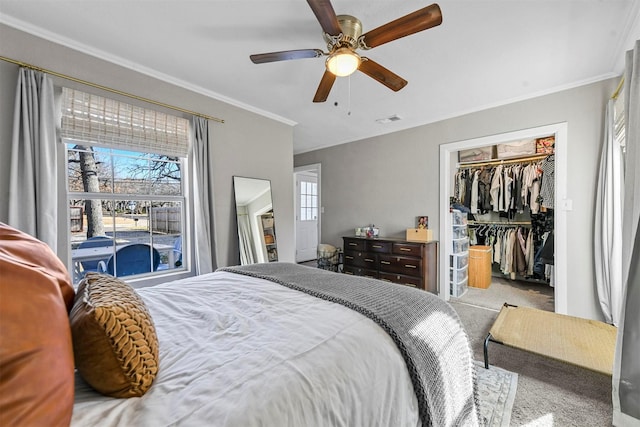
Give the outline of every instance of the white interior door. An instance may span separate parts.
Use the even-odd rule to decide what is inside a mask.
[[[302,262],[316,259],[317,253],[318,238],[319,202],[319,193],[318,176],[317,172],[311,171],[301,171],[295,173],[296,197],[295,207],[296,209],[296,262]]]

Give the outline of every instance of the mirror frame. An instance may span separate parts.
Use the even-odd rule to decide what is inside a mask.
[[[238,176],[233,176],[234,197],[238,238],[238,247],[241,266],[255,263],[278,262],[277,243],[271,181],[266,179]]]

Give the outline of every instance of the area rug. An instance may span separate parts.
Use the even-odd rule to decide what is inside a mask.
[[[508,427],[510,423],[512,410],[516,393],[518,378],[518,374],[495,366],[491,366],[486,370],[483,363],[478,361],[473,361],[476,368],[478,391],[480,416],[486,427]]]
[[[612,371],[617,330],[614,326],[602,322],[565,315],[527,307],[520,307],[504,304],[490,331],[491,340],[509,346],[517,348],[606,374],[611,375]]]

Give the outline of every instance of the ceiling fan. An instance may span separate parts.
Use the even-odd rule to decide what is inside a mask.
[[[328,56],[325,65],[326,69],[312,102],[325,102],[337,76],[347,76],[358,70],[395,91],[402,89],[409,82],[370,59],[356,54],[356,48],[367,50],[409,35],[440,25],[442,21],[441,10],[437,4],[430,5],[362,34],[362,24],[358,18],[348,15],[336,15],[332,6],[330,0],[307,0],[322,28],[328,52],[324,52],[320,49],[301,49],[250,55],[251,61],[256,64],[288,60]]]

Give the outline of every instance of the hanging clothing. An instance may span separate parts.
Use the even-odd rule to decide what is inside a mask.
[[[532,185],[531,195],[530,210],[532,214],[537,214],[540,210],[540,201],[539,203],[540,195],[540,180],[536,179]]]
[[[524,278],[534,278],[534,268],[537,258],[534,249],[534,232],[533,228],[529,229],[528,226],[501,224],[471,224],[469,227],[469,235],[477,244],[491,247],[492,251],[491,259],[493,263],[498,265],[500,271],[504,274],[517,274]],[[535,277],[543,280],[544,274],[544,264],[541,264],[539,277]]]
[[[492,209],[491,200],[491,185],[493,176],[494,168],[489,168],[483,167],[480,172],[478,182],[479,204],[478,208],[481,213],[486,213]]]
[[[516,165],[513,170],[514,182],[512,194],[513,204],[513,208],[516,212],[520,213],[524,213],[524,202],[522,194],[523,178],[523,173],[524,168],[520,165]]]
[[[542,181],[540,193],[542,200],[542,207],[549,209],[554,209],[554,202],[555,166],[555,155],[553,154],[545,159],[541,164],[540,168],[542,171]]]
[[[515,233],[516,241],[514,247],[514,271],[519,274],[523,276],[526,274],[527,267],[526,260],[526,253],[527,251],[525,238],[523,235],[523,231],[526,235],[527,232],[522,227],[518,227]]]
[[[542,249],[546,238],[553,229],[553,200],[554,188],[553,154],[542,161],[532,161],[499,163],[461,168],[455,175],[454,190],[464,208],[473,215],[481,215],[491,213],[492,218],[499,216],[500,221],[487,224],[470,224],[469,229],[470,244],[491,246],[492,252],[492,261],[503,274],[549,281],[545,273],[550,271],[541,259]],[[521,226],[522,218],[515,219],[517,214],[525,214],[528,210],[531,220],[531,225]],[[540,211],[544,199],[546,206],[544,212]],[[519,224],[509,224],[513,221]]]
[[[494,212],[499,212],[499,206],[500,194],[502,187],[503,179],[502,175],[503,167],[504,166],[500,165],[495,168],[490,189],[490,195],[491,203]]]
[[[501,262],[502,240],[502,231],[499,231],[495,236],[494,244],[493,249],[493,262],[496,263],[500,264]]]
[[[472,214],[478,214],[478,207],[479,195],[478,191],[479,185],[479,172],[477,169],[473,174],[471,181],[472,181],[471,189],[470,202],[470,210]]]
[[[554,234],[552,230],[545,241],[545,242],[541,252],[541,259],[545,264],[552,265],[554,264]]]
[[[471,209],[471,203],[473,191],[472,192],[473,179],[474,173],[473,175],[472,171],[468,170],[465,174],[465,191],[464,200],[463,204],[469,209]]]
[[[499,200],[499,212],[507,212],[510,206],[511,192],[511,185],[513,180],[511,176],[511,168],[505,167],[503,170],[503,188],[501,192],[502,196]]]

